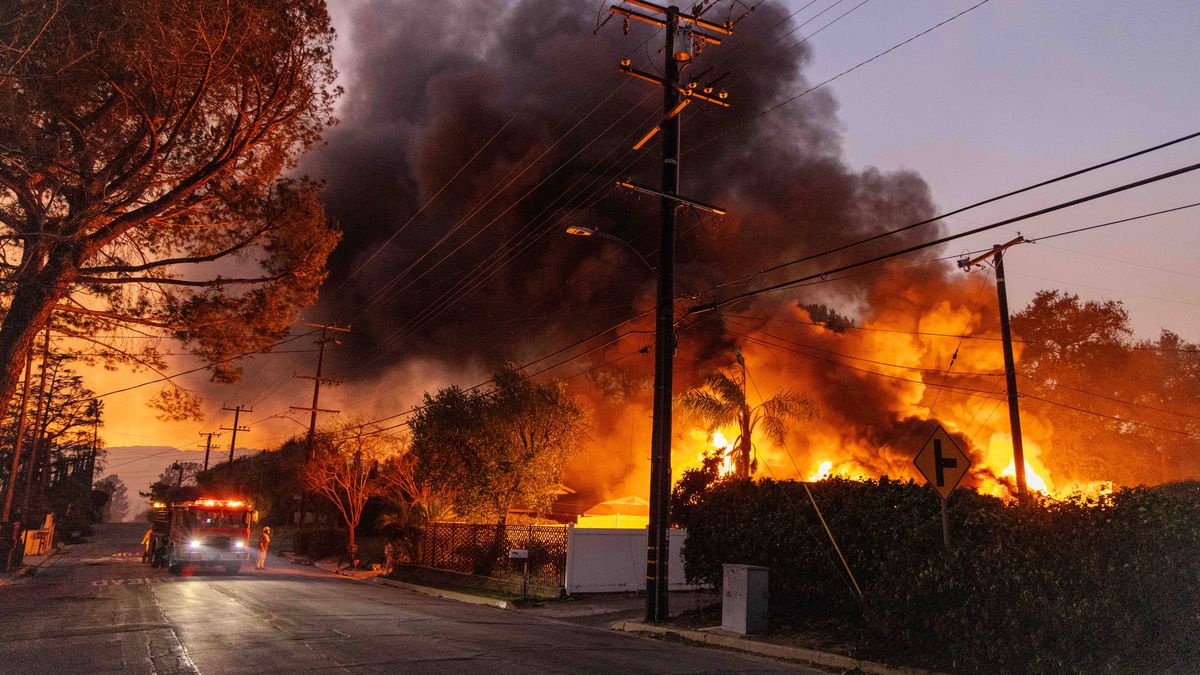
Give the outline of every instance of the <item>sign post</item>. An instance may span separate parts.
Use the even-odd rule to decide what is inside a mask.
[[[938,425],[933,434],[914,459],[914,464],[918,470],[938,494],[941,500],[941,507],[943,538],[946,549],[950,547],[948,517],[946,501],[970,468],[970,459],[942,426]]]
[[[520,560],[524,562],[523,570],[522,597],[527,597],[527,592],[529,561],[529,553],[528,549],[523,549],[515,548],[509,550],[509,558],[512,560]]]

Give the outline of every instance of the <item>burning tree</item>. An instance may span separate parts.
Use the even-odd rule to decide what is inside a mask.
[[[324,3],[317,0],[197,0],[186,2],[16,0],[0,4],[0,264],[4,278],[0,298],[5,310],[0,327],[0,407],[8,404],[35,336],[44,326],[98,345],[107,359],[161,368],[163,362],[152,347],[131,353],[97,339],[98,332],[130,326],[175,338],[214,366],[214,378],[226,382],[240,375],[230,356],[266,347],[285,333],[300,308],[313,302],[338,233],[327,224],[311,181],[279,177],[330,123],[336,90],[331,59],[332,31]],[[176,389],[161,404],[192,411]]]
[[[420,482],[441,486],[452,495],[454,510],[461,516],[493,519],[502,530],[510,509],[520,504],[541,513],[547,511],[561,482],[566,463],[579,450],[586,423],[585,414],[560,386],[541,385],[522,375],[514,364],[507,363],[495,374],[489,390],[466,391],[456,386],[440,390],[436,396],[425,395],[424,405],[412,422],[412,452],[416,458],[415,475]]]
[[[791,391],[782,391],[753,407],[748,404],[745,381],[739,382],[723,371],[713,371],[702,376],[703,385],[685,392],[677,399],[681,406],[707,424],[710,432],[727,425],[737,425],[739,434],[733,443],[737,476],[749,477],[751,470],[751,457],[755,430],[761,430],[772,443],[782,445],[786,437],[787,423],[815,418],[816,408],[812,401]]]
[[[383,475],[390,461],[402,454],[402,439],[394,435],[387,435],[376,427],[352,422],[346,422],[320,435],[314,456],[300,469],[305,486],[327,498],[341,515],[348,529],[347,551],[351,562],[356,559],[357,550],[355,531],[361,520],[364,507],[370,497],[385,494],[388,482]]]

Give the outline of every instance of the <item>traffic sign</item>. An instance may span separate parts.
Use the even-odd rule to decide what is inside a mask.
[[[946,500],[969,470],[970,460],[948,433],[939,425],[921,450],[914,459],[915,466],[942,498]]]

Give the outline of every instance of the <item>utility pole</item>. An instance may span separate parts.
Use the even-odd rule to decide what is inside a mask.
[[[329,331],[344,333],[349,333],[351,328],[320,324],[304,324],[321,329],[321,334],[317,341],[319,348],[315,376],[296,375],[292,376],[301,379],[309,379],[313,381],[313,394],[311,407],[289,406],[293,410],[310,412],[310,422],[307,437],[308,452],[310,460],[314,455],[315,449],[315,436],[317,413],[322,412],[336,414],[339,410],[319,408],[319,400],[320,388],[322,383],[333,385],[340,384],[340,380],[322,377],[323,361],[326,344],[331,343],[338,343],[337,339],[328,335]]]
[[[87,489],[90,494],[94,480],[95,463],[98,452],[98,430],[100,422],[101,408],[101,402],[97,399],[93,399],[90,406],[89,411],[92,415],[93,433],[91,448],[87,465]]]
[[[205,456],[203,470],[207,471],[209,467],[209,459],[212,446],[212,439],[221,435],[219,432],[199,432],[199,435],[206,437],[205,448]]]
[[[1011,434],[1013,450],[1018,502],[1023,505],[1028,503],[1028,492],[1025,467],[1015,368],[1003,260],[1004,250],[1026,241],[1021,235],[1006,243],[994,245],[991,251],[972,259],[958,260],[958,266],[966,270],[991,258],[994,262],[1001,328]]]
[[[337,414],[340,410],[330,409],[323,409],[319,407],[320,384],[325,383],[332,385],[340,384],[340,380],[322,377],[323,361],[326,344],[331,343],[340,344],[338,340],[327,333],[331,331],[342,333],[350,333],[350,327],[341,327],[334,325],[305,323],[309,326],[319,328],[321,332],[317,342],[319,347],[316,368],[314,376],[292,375],[300,379],[311,379],[313,383],[313,395],[310,407],[289,406],[293,410],[310,412],[310,422],[307,434],[307,453],[310,460],[315,456],[315,435],[318,412]],[[299,507],[299,524],[303,526],[307,510],[308,492],[302,489]]]
[[[676,211],[681,205],[721,214],[724,210],[679,196],[680,114],[692,101],[699,100],[727,108],[725,91],[710,97],[714,87],[692,80],[684,87],[680,85],[680,69],[692,62],[696,44],[720,44],[720,39],[698,29],[732,35],[732,20],[722,24],[705,21],[697,14],[681,13],[676,5],[666,7],[642,0],[627,0],[627,4],[651,11],[653,16],[613,4],[609,12],[664,29],[665,39],[663,77],[632,68],[629,58],[621,59],[620,68],[624,74],[662,86],[664,119],[640,139],[633,149],[639,149],[661,130],[662,136],[661,189],[655,189],[626,180],[618,181],[617,186],[660,197],[661,218],[655,332],[655,363],[646,588],[646,622],[661,623],[668,618],[669,503],[671,483],[672,385],[675,343],[673,277]]]
[[[19,465],[27,418],[27,402],[30,384],[32,360],[32,348],[26,354],[25,372],[20,401],[20,408],[14,438],[12,463],[6,488],[2,514],[0,514],[0,522],[10,522],[12,506],[18,474]]]
[[[231,411],[235,413],[233,424],[231,427],[220,427],[221,430],[227,430],[232,432],[229,454],[230,475],[232,476],[233,469],[232,465],[236,443],[237,431],[250,431],[249,427],[239,426],[240,412],[253,412],[252,409],[239,405],[232,408],[224,406],[222,410]]]

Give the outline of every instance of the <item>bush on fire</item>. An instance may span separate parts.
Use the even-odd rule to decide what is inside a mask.
[[[1200,660],[1200,484],[1194,482],[1125,489],[1098,499],[1047,500],[1023,509],[967,490],[957,490],[949,502],[952,550],[944,550],[937,498],[926,488],[909,481],[856,481],[834,478],[809,485],[864,593],[859,602],[799,482],[725,480],[703,496],[692,513],[684,556],[688,579],[721,585],[722,563],[758,564],[770,567],[772,615],[785,621],[836,620],[853,626],[873,651],[907,657],[960,672],[1194,672]]]

